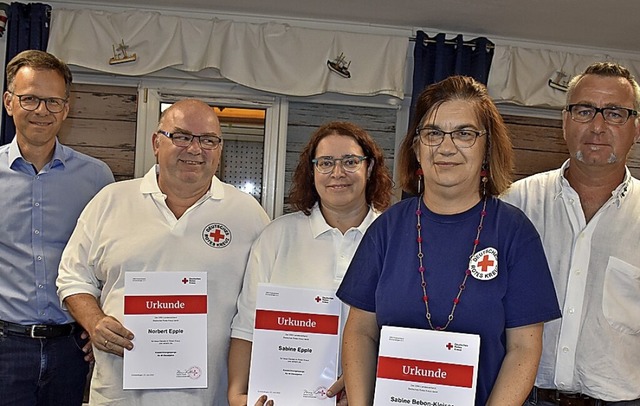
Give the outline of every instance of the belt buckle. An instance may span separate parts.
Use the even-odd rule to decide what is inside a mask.
[[[47,338],[47,336],[45,335],[40,335],[36,334],[36,329],[44,329],[45,333],[46,332],[47,326],[45,325],[31,325],[29,331],[31,339],[32,338],[36,339]]]

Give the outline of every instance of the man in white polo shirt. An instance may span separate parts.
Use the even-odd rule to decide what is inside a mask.
[[[268,222],[267,215],[254,198],[220,181],[215,175],[221,157],[222,141],[219,121],[212,109],[201,101],[190,99],[177,102],[163,113],[152,141],[158,164],[141,179],[116,183],[107,188],[88,204],[63,254],[57,283],[59,296],[74,317],[90,334],[95,351],[96,364],[91,386],[90,405],[176,405],[197,404],[218,406],[227,404],[227,359],[231,321],[236,311],[236,302],[251,244]],[[133,334],[123,325],[124,299],[124,274],[128,271],[204,271],[208,273],[208,384],[206,389],[138,390],[123,390],[123,352],[133,348]]]

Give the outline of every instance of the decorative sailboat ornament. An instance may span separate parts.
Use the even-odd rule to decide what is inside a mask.
[[[114,56],[108,60],[110,65],[136,61],[137,55],[134,53],[130,55],[128,54],[127,49],[130,47],[124,43],[124,39],[116,48],[116,45],[113,45],[113,52]]]
[[[562,71],[557,71],[554,79],[549,79],[548,81],[548,85],[553,88],[560,91],[567,92],[568,90],[568,84],[569,80],[567,74]]]
[[[347,62],[345,60],[345,56],[341,51],[340,55],[333,60],[327,60],[327,65],[330,70],[345,78],[350,78],[351,75],[348,69],[350,65],[351,61]]]

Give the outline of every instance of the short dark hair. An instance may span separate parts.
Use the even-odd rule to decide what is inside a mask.
[[[65,97],[69,98],[72,79],[72,74],[67,64],[51,54],[40,50],[27,50],[21,52],[11,59],[6,68],[7,89],[12,92],[13,90],[15,77],[20,68],[25,67],[29,67],[36,70],[52,70],[57,72],[64,78],[65,84]]]
[[[485,86],[471,77],[463,76],[451,76],[437,83],[430,85],[419,95],[413,120],[400,147],[398,171],[401,185],[404,190],[415,195],[419,192],[417,187],[418,179],[416,172],[420,165],[416,156],[416,143],[419,138],[416,131],[424,117],[428,115],[444,103],[453,100],[466,100],[474,103],[478,120],[487,132],[486,161],[488,165],[488,172],[487,194],[497,196],[508,188],[512,181],[513,173],[513,153],[511,139],[503,119],[489,95]],[[478,178],[478,186],[480,191],[481,183]]]
[[[570,103],[573,93],[579,81],[586,75],[592,75],[608,77],[619,77],[628,81],[632,87],[634,94],[634,110],[640,110],[640,87],[633,75],[626,67],[614,62],[597,62],[590,65],[581,73],[572,78],[568,85],[567,95],[566,96],[567,104]]]
[[[314,132],[301,154],[293,176],[293,182],[289,197],[289,202],[295,209],[310,215],[312,209],[316,203],[320,201],[320,197],[315,187],[314,178],[314,167],[312,161],[315,157],[317,146],[322,139],[330,135],[336,135],[352,137],[363,150],[364,155],[368,157],[367,164],[373,167],[366,185],[366,202],[378,211],[383,211],[390,205],[391,199],[393,182],[389,171],[384,162],[384,157],[382,151],[369,134],[362,128],[352,123],[346,122],[330,122],[320,127]]]

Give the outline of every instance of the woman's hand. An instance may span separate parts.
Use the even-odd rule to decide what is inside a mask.
[[[274,401],[272,400],[268,400],[268,399],[267,395],[262,395],[255,404],[255,406],[272,406],[274,405]]]
[[[328,389],[327,394],[329,398],[336,396],[336,406],[347,406],[348,404],[347,396],[343,376],[340,376],[336,382]]]

